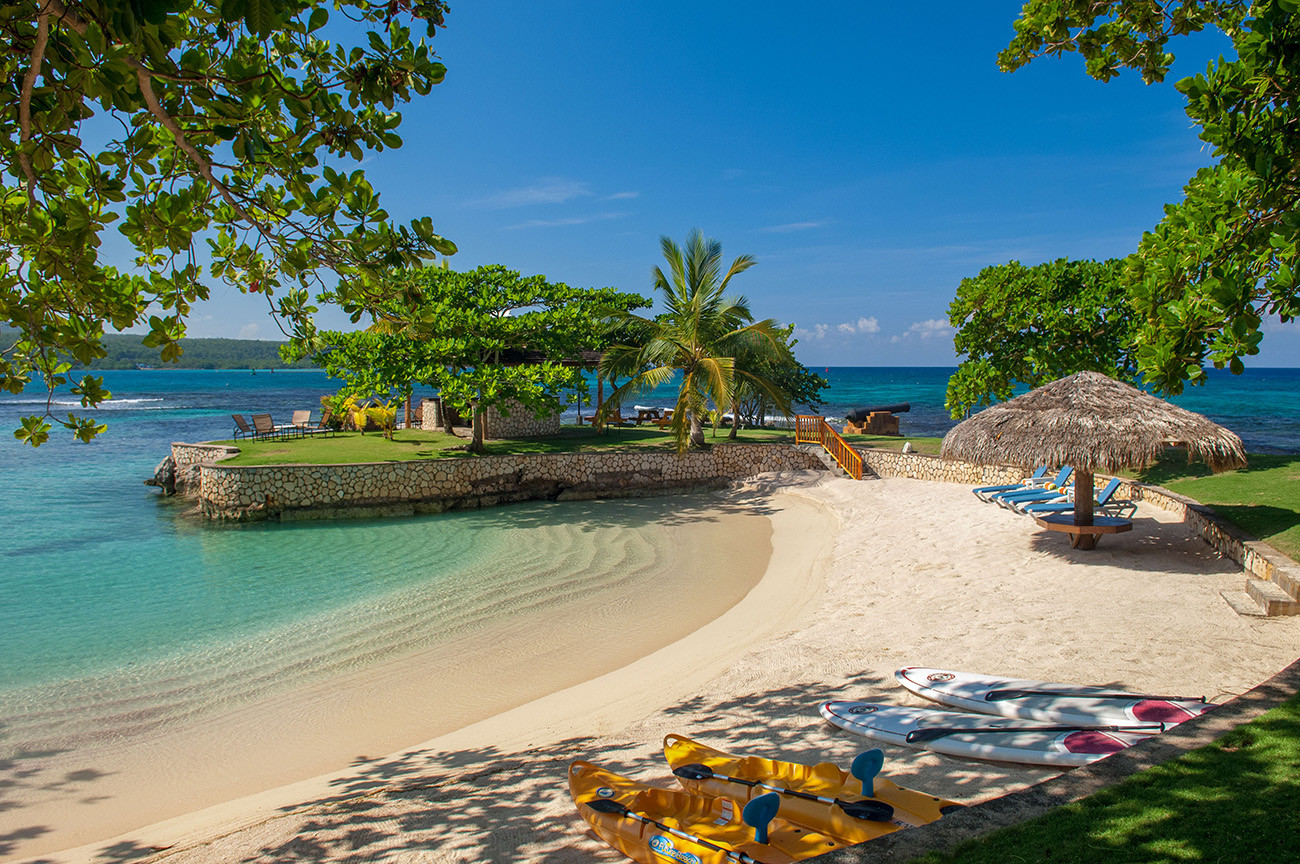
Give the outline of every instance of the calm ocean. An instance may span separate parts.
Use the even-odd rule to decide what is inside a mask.
[[[55,714],[103,697],[105,687],[129,702],[153,681],[183,682],[198,674],[209,656],[230,660],[231,645],[275,645],[278,634],[314,615],[315,627],[330,627],[348,608],[406,595],[418,606],[434,582],[463,584],[502,568],[493,560],[509,509],[490,516],[468,513],[405,520],[203,528],[176,518],[177,507],[141,484],[174,441],[201,441],[230,437],[230,413],[269,412],[279,421],[295,409],[319,409],[319,396],[337,388],[318,371],[174,371],[107,372],[104,379],[116,398],[99,411],[109,431],[90,445],[71,443],[61,433],[37,450],[20,444],[9,435],[19,416],[39,409],[42,398],[0,396],[0,561],[0,725],[40,705]],[[1300,369],[1261,369],[1237,377],[1212,372],[1208,386],[1191,390],[1175,401],[1237,430],[1252,452],[1300,452]],[[948,368],[830,368],[822,413],[836,418],[861,405],[909,402],[913,408],[900,419],[904,435],[938,436],[954,425],[942,408]],[[653,512],[628,507],[615,542],[630,544]],[[447,572],[430,573],[408,555],[411,548],[446,550]],[[530,515],[531,522],[573,519],[563,505],[546,505]],[[670,404],[666,391],[636,399],[643,404]],[[187,700],[172,707],[183,714],[195,708]],[[58,411],[76,410],[69,400],[59,400]],[[248,659],[268,671],[266,656]]]

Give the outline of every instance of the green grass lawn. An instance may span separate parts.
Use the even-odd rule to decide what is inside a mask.
[[[215,442],[234,444],[242,450],[239,455],[222,463],[227,465],[330,464],[416,460],[465,456],[466,439],[426,430],[398,430],[390,442],[377,432],[365,433],[343,432],[331,437],[296,438],[282,441],[248,440]],[[589,427],[564,427],[559,435],[540,438],[513,439],[487,442],[488,453],[495,455],[637,449],[672,449],[673,435],[650,424],[639,426],[608,427],[602,434]],[[741,430],[737,440],[742,443],[793,441],[793,431],[769,429]],[[728,430],[720,429],[715,436],[712,430],[706,430],[706,437],[712,443],[726,443]]]
[[[1202,502],[1248,533],[1272,545],[1293,559],[1300,559],[1300,455],[1248,455],[1248,468],[1212,475],[1203,463],[1188,464],[1184,453],[1172,451],[1159,463],[1145,470],[1126,473],[1146,483],[1159,485]]]
[[[844,435],[845,440],[852,444],[878,449],[901,451],[904,444],[910,442],[914,451],[927,455],[938,455],[943,439],[939,437],[923,437],[868,435]]]
[[[947,854],[931,853],[914,860],[914,864],[1004,864],[1008,862],[1059,862],[1071,864],[1113,864],[1117,862],[1149,862],[1153,864],[1239,864],[1289,861],[1300,855],[1300,822],[1295,815],[1300,807],[1300,696],[1296,696],[1210,745],[1130,777],[1123,783],[1024,823],[964,844]]]

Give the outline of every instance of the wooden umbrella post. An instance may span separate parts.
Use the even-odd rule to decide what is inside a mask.
[[[1094,479],[1091,471],[1076,468],[1075,472],[1074,495],[1074,524],[1079,525],[1092,525],[1094,512]]]

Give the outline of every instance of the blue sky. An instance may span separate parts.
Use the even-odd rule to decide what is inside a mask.
[[[693,226],[722,242],[726,258],[749,252],[759,264],[731,283],[759,315],[798,325],[798,357],[809,365],[954,365],[946,308],[961,279],[993,264],[1126,255],[1160,218],[1163,204],[1180,199],[1183,182],[1209,158],[1171,84],[1146,87],[1133,75],[1102,84],[1085,76],[1078,56],[1039,61],[1009,76],[996,70],[995,55],[1008,42],[1021,3],[864,4],[554,2],[545,4],[457,1],[433,44],[450,71],[430,96],[403,108],[405,147],[373,156],[363,166],[392,216],[403,220],[425,215],[462,250],[450,262],[458,270],[493,262],[579,286],[613,286],[649,294],[660,234],[682,240]],[[219,288],[195,314],[192,336],[277,336],[263,301]],[[1297,328],[1274,325],[1253,365],[1300,365]],[[1229,43],[1203,34],[1175,45],[1179,60],[1170,81],[1199,69]],[[347,327],[341,314],[324,313],[322,325]]]

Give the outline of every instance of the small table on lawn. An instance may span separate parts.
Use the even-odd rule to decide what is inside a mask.
[[[1132,530],[1132,520],[1098,515],[1093,516],[1092,524],[1082,525],[1074,523],[1074,516],[1071,512],[1035,517],[1036,524],[1047,530],[1069,533],[1072,548],[1095,549],[1100,535],[1123,533]]]
[[[652,421],[660,419],[660,413],[658,408],[638,408],[637,411],[636,425],[640,425],[642,421]]]

